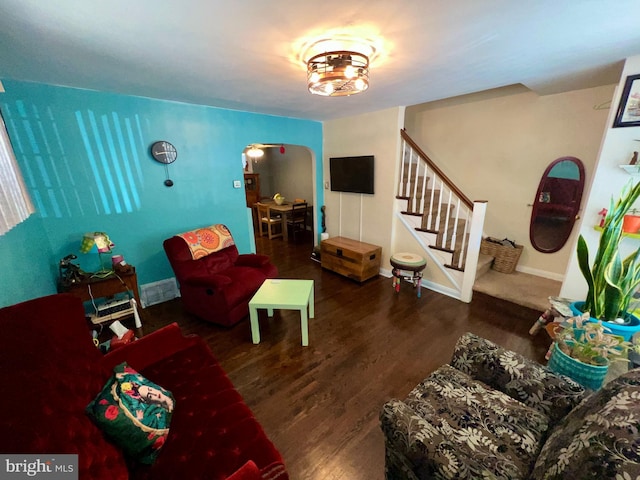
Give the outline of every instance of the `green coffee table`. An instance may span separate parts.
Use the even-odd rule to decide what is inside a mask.
[[[259,289],[249,303],[252,340],[254,344],[258,344],[260,340],[259,326],[257,309],[267,309],[268,316],[272,318],[274,309],[300,310],[301,318],[302,346],[308,346],[308,318],[314,318],[314,297],[313,280],[282,279],[267,279]],[[309,312],[307,317],[307,307]]]

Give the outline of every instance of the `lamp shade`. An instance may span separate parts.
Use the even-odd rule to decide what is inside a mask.
[[[103,232],[92,232],[84,234],[80,249],[81,253],[88,253],[92,249],[94,245],[97,247],[99,253],[103,253],[110,252],[115,245],[109,238],[107,234]]]

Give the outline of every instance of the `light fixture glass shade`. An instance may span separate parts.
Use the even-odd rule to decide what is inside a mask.
[[[307,63],[307,74],[308,88],[311,93],[324,96],[343,96],[356,94],[365,91],[369,85],[369,60],[367,56],[356,52],[346,50],[327,52],[316,55],[309,59]]]
[[[262,157],[264,155],[264,151],[254,146],[252,146],[246,153],[250,158],[255,159]]]

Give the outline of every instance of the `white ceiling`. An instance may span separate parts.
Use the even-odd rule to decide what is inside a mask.
[[[278,115],[319,120],[344,117],[401,105],[406,106],[519,83],[542,95],[618,82],[624,58],[640,53],[640,0],[316,0],[100,0],[0,0],[0,78],[34,81]],[[306,70],[299,57],[302,47],[327,32],[360,34],[377,42],[380,54],[371,64],[369,91],[350,97],[317,97],[306,92]]]

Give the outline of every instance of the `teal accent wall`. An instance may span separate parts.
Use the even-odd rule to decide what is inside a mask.
[[[316,205],[324,205],[322,165],[322,126],[320,122],[242,112],[188,104],[1,79],[6,91],[0,94],[0,106],[16,156],[36,209],[31,217],[0,238],[0,307],[55,292],[59,260],[70,253],[77,254],[80,267],[91,272],[99,267],[98,253],[81,254],[79,250],[83,233],[93,231],[106,231],[115,244],[114,253],[123,254],[127,262],[136,266],[140,285],[174,276],[162,247],[163,240],[176,233],[215,223],[225,223],[232,232],[241,253],[251,252],[253,242],[243,188],[233,189],[234,180],[243,180],[241,152],[250,143],[281,143],[308,146],[316,158]],[[165,166],[153,160],[149,152],[151,144],[159,140],[168,140],[178,149],[176,163]],[[167,174],[175,183],[170,189],[163,184]]]

